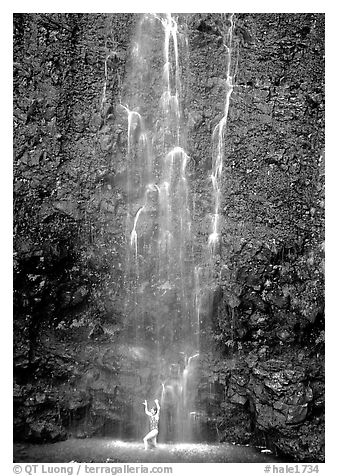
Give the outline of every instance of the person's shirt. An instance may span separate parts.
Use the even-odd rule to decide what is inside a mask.
[[[158,412],[154,415],[152,415],[149,417],[150,421],[150,431],[153,430],[157,430],[158,428],[159,417],[159,413]]]

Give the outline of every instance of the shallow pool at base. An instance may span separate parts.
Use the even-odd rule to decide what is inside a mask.
[[[241,463],[282,461],[275,456],[267,453],[262,449],[225,443],[217,444],[198,443],[194,444],[187,443],[173,444],[159,444],[156,449],[145,451],[141,442],[133,442],[117,440],[113,440],[106,438],[91,438],[87,439],[72,439],[52,444],[28,444],[18,443],[14,445],[14,462],[44,462],[55,463],[66,462],[121,463],[128,462],[132,463],[145,462],[198,463]]]

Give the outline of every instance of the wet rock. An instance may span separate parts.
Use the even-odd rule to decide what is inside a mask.
[[[247,357],[246,355],[245,361],[247,364],[249,368],[254,368],[258,360],[258,356],[254,353],[250,353]]]
[[[88,335],[88,336],[90,339],[94,339],[98,337],[103,335],[105,331],[104,330],[103,326],[99,323],[96,323],[92,328]]]
[[[255,311],[250,317],[250,323],[251,327],[257,328],[261,328],[266,326],[268,317],[267,315],[262,313],[258,311]]]
[[[80,213],[78,209],[78,203],[76,203],[72,198],[68,200],[57,201],[53,203],[54,210],[55,209],[67,215],[68,215],[76,220],[80,218]]]
[[[261,368],[257,367],[255,367],[254,369],[253,367],[252,373],[256,376],[261,378],[269,376],[269,372]]]
[[[46,402],[47,398],[46,394],[44,393],[37,393],[35,397],[36,403],[38,404],[42,404]]]
[[[262,286],[262,280],[261,275],[258,275],[250,274],[246,280],[246,285],[247,285],[255,290],[260,290]]]
[[[257,354],[260,360],[266,360],[268,353],[269,347],[267,346],[262,346],[262,347],[258,349]]]
[[[233,308],[234,308],[238,307],[241,303],[240,299],[234,294],[229,292],[225,292],[224,294],[225,299],[230,307]]]
[[[304,380],[305,378],[305,372],[303,368],[299,368],[295,369],[285,369],[284,372],[285,377],[293,383],[296,383]]]
[[[280,411],[284,414],[287,415],[289,411],[289,405],[288,405],[281,400],[279,400],[273,403],[273,408]]]
[[[235,383],[241,387],[245,387],[247,384],[249,380],[249,375],[234,375],[233,374],[232,379]]]
[[[281,309],[287,309],[289,305],[289,298],[288,296],[284,296],[282,292],[276,291],[272,292],[268,292],[265,299],[270,303]]]
[[[241,405],[245,405],[247,401],[247,397],[244,396],[237,393],[234,393],[234,394],[230,396],[230,402],[233,403]]]
[[[74,293],[72,296],[70,304],[74,306],[75,306],[82,302],[88,295],[89,291],[87,287],[85,286],[80,286]]]
[[[48,441],[52,442],[61,441],[65,440],[67,437],[67,433],[64,428],[59,425],[52,422],[40,421],[35,421],[28,425],[27,436],[31,441],[38,443],[46,442]]]
[[[270,379],[265,379],[264,381],[264,385],[270,389],[275,393],[278,394],[284,391],[285,387],[288,383],[288,380],[284,379],[283,374],[281,371],[280,373],[276,373],[272,375],[271,375]]]
[[[85,439],[89,437],[90,437],[90,433],[87,432],[83,430],[80,430],[76,432],[75,437],[75,438],[80,439]]]
[[[264,430],[277,429],[283,428],[286,422],[286,418],[284,414],[268,405],[264,405],[256,402],[255,407],[257,415],[256,420],[258,427]]]
[[[305,420],[308,410],[308,404],[305,404],[301,405],[291,406],[288,411],[287,419],[286,420],[286,424],[290,424],[291,425],[300,423]]]
[[[290,330],[286,329],[281,329],[276,332],[276,336],[283,342],[291,342],[294,340],[294,336],[292,332]]]

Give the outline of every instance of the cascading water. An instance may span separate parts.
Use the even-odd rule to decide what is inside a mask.
[[[194,162],[189,156],[186,148],[188,116],[185,86],[186,63],[188,59],[188,42],[185,33],[184,17],[174,17],[170,14],[143,14],[139,21],[121,101],[119,112],[126,139],[127,201],[126,237],[127,253],[125,280],[126,301],[125,306],[126,326],[124,335],[126,346],[135,357],[135,368],[130,371],[148,375],[145,384],[140,383],[139,395],[134,388],[132,405],[135,411],[130,419],[135,420],[135,436],[140,437],[143,431],[140,427],[140,406],[143,398],[161,399],[160,438],[164,441],[187,441],[198,438],[200,408],[198,394],[199,380],[200,328],[205,312],[205,302],[210,301],[214,286],[214,261],[219,249],[221,228],[221,180],[225,145],[224,140],[231,93],[233,89],[231,71],[231,47],[233,27],[233,14],[225,17],[224,45],[226,53],[225,102],[223,115],[212,133],[212,169],[210,178],[214,206],[207,245],[207,257],[198,264],[194,262],[194,199],[191,192],[191,172]]]
[[[192,162],[185,149],[186,120],[183,102],[184,96],[181,85],[181,56],[186,54],[186,38],[179,31],[178,20],[169,14],[164,15],[144,14],[139,22],[138,32],[132,53],[129,75],[120,109],[126,120],[127,137],[126,158],[128,171],[127,188],[127,217],[126,228],[128,251],[125,283],[127,295],[126,314],[132,316],[126,334],[126,340],[130,346],[138,347],[150,357],[149,369],[152,374],[151,398],[161,398],[161,407],[160,435],[163,440],[190,441],[193,432],[197,386],[197,372],[199,337],[199,329],[196,305],[191,208],[192,202],[189,186],[189,168]],[[133,402],[136,408],[147,395],[140,395],[138,402]],[[163,45],[162,51],[158,47],[159,43]]]
[[[222,14],[223,20],[223,45],[225,52],[225,71],[226,75],[223,81],[223,86],[225,98],[222,116],[214,128],[212,134],[212,168],[209,180],[211,187],[211,192],[213,208],[210,214],[209,234],[205,253],[199,264],[195,269],[195,283],[196,307],[199,323],[206,321],[213,311],[213,305],[216,289],[217,291],[217,272],[215,272],[216,264],[221,252],[221,233],[224,226],[224,214],[222,210],[222,183],[223,163],[225,152],[225,136],[229,110],[230,100],[233,89],[233,77],[235,73],[232,63],[232,59],[234,20],[234,14]]]
[[[214,129],[212,137],[213,149],[213,165],[210,179],[211,179],[214,202],[214,212],[212,220],[212,230],[209,236],[208,243],[211,257],[215,255],[220,236],[220,227],[219,222],[220,216],[221,194],[221,184],[220,182],[222,174],[224,151],[224,136],[228,117],[230,98],[233,88],[231,72],[231,52],[233,29],[233,14],[229,14],[226,23],[229,25],[223,39],[226,52],[226,78],[225,83],[226,93],[223,117],[221,119]]]

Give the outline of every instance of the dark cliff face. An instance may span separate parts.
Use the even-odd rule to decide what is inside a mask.
[[[323,133],[324,107],[323,89],[324,53],[323,37],[324,20],[322,15],[237,15],[233,58],[237,63],[233,74],[235,86],[231,99],[227,129],[222,188],[224,198],[222,244],[216,264],[219,278],[213,305],[213,334],[223,355],[224,374],[220,380],[219,361],[214,361],[215,370],[210,372],[210,381],[223,383],[224,395],[216,397],[215,407],[222,405],[225,412],[216,418],[220,436],[238,441],[249,439],[253,431],[267,435],[271,445],[296,458],[318,458],[322,453],[323,418],[324,260],[324,137]],[[205,177],[210,169],[210,143],[207,139],[220,116],[219,85],[226,75],[222,67],[222,48],[213,36],[220,28],[214,16],[192,18],[190,67],[192,76],[192,97],[197,98],[191,107],[197,119],[191,134],[192,154],[198,163],[197,208],[201,210],[199,233],[204,234],[204,212],[208,208]],[[213,369],[209,360],[205,369]]]
[[[125,202],[126,173],[124,159],[127,138],[116,109],[123,87],[137,16],[130,14],[22,14],[14,16],[14,167],[15,255],[14,259],[15,429],[17,437],[38,441],[63,439],[67,434],[128,434],[128,393],[146,389],[151,376],[142,374],[141,362],[122,364],[114,351],[124,324]],[[208,401],[207,426],[222,440],[244,442],[264,441],[278,451],[302,461],[323,460],[324,423],[324,152],[324,16],[319,14],[239,14],[235,16],[234,45],[232,59],[233,89],[227,126],[222,184],[222,241],[214,268],[217,279],[206,335],[213,344],[213,352],[204,352],[202,367],[204,385],[213,388],[204,398]],[[191,176],[196,205],[196,254],[201,262],[209,231],[206,217],[212,210],[210,179],[212,131],[224,112],[225,53],[222,38],[225,18],[217,14],[194,14],[181,17],[189,38],[189,58],[185,72],[184,108],[188,121],[188,152],[196,164]],[[137,380],[132,373],[140,364]]]

